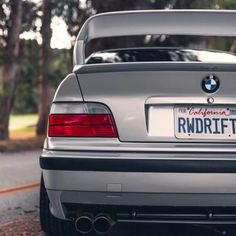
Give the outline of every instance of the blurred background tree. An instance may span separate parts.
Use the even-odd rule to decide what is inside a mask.
[[[17,114],[22,113],[38,113],[37,135],[46,134],[47,118],[52,97],[56,87],[67,74],[72,71],[72,51],[76,36],[81,26],[88,17],[94,14],[110,11],[137,10],[144,9],[226,9],[236,9],[236,0],[178,0],[105,0],[35,0],[0,0],[0,139],[7,139],[9,136],[9,117],[11,113]],[[236,40],[231,38],[213,37],[172,36],[154,35],[149,37],[143,36],[128,37],[105,39],[99,39],[91,41],[86,48],[87,56],[93,52],[104,49],[123,47],[149,46],[194,46],[220,49],[235,52],[236,48]],[[53,37],[52,27],[52,23],[55,16],[66,24],[68,34],[71,40],[69,48],[52,48],[51,42]],[[22,35],[25,31],[38,36],[32,39],[26,38]],[[65,35],[59,35],[62,39]]]
[[[34,19],[34,3],[27,1],[15,1],[1,0],[0,9],[0,47],[2,59],[2,75],[0,79],[0,140],[8,139],[9,135],[9,119],[13,104],[14,104],[15,93],[19,78],[20,78],[19,74],[20,64],[19,56],[20,46],[20,33],[28,30],[32,27]],[[29,11],[30,8],[33,11]]]
[[[56,0],[43,0],[42,7],[42,15],[41,19],[42,23],[40,31],[42,38],[42,43],[40,47],[39,73],[38,78],[38,113],[39,117],[36,131],[38,135],[42,135],[46,132],[47,122],[47,117],[49,113],[50,105],[52,98],[52,93],[51,89],[50,78],[52,74],[52,52],[50,44],[52,36],[51,22],[52,20],[52,10],[55,4]]]
[[[1,79],[0,102],[0,139],[7,139],[9,135],[8,130],[10,113],[14,99],[14,95],[16,86],[18,69],[18,65],[17,61],[19,53],[19,47],[20,41],[19,37],[22,27],[22,16],[23,10],[22,1],[17,1],[12,2],[4,1],[1,2],[1,26],[2,34],[1,38],[2,44],[4,48],[3,57],[3,70]],[[6,7],[9,11],[7,13]]]

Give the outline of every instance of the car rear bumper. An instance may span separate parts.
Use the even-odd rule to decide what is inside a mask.
[[[236,194],[202,194],[190,193],[186,194],[164,193],[151,194],[149,193],[124,193],[120,194],[114,193],[83,191],[73,191],[51,190],[47,190],[50,201],[51,211],[54,216],[61,219],[75,219],[79,212],[91,212],[95,215],[102,212],[104,213],[110,212],[115,218],[117,222],[126,223],[173,223],[226,224],[236,224]],[[133,216],[134,212],[139,215]]]
[[[46,188],[48,192],[51,204],[51,210],[54,215],[62,219],[66,219],[66,212],[63,204],[73,203],[75,204],[90,205],[145,206],[168,207],[166,206],[205,207],[236,207],[236,155],[232,154],[206,154],[186,153],[181,156],[180,153],[176,156],[165,154],[157,154],[150,156],[144,153],[123,153],[116,156],[111,153],[107,154],[102,153],[64,152],[58,152],[54,151],[41,154],[40,162],[43,173]]]

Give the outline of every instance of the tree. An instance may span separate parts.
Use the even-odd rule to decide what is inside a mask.
[[[45,134],[47,126],[47,119],[49,112],[51,102],[50,81],[50,77],[52,65],[52,53],[50,45],[52,35],[52,31],[50,26],[52,18],[52,12],[54,1],[44,0],[42,7],[42,24],[41,28],[42,44],[40,50],[40,72],[38,78],[38,113],[39,117],[37,125],[37,135]]]
[[[21,39],[20,46],[20,59],[19,63],[20,71],[19,70],[20,77],[15,94],[15,98],[16,97],[12,111],[12,113],[16,114],[29,113],[37,113],[37,92],[36,87],[37,77],[39,73],[39,45],[36,40],[29,40]]]
[[[88,7],[82,8],[80,0],[67,0],[65,1],[59,1],[58,3],[53,10],[53,15],[59,16],[62,17],[65,22],[67,26],[68,33],[74,38],[76,37],[81,27],[84,22],[91,14],[90,7]]]
[[[2,43],[5,44],[5,48],[6,48],[5,52],[3,68],[3,75],[1,80],[0,101],[0,140],[4,140],[9,138],[9,133],[8,129],[9,123],[9,118],[13,104],[14,100],[14,96],[17,82],[18,66],[17,60],[19,55],[19,48],[20,40],[19,36],[22,28],[22,0],[16,1],[10,1],[9,5],[10,13],[6,23],[8,25],[7,29],[2,33],[6,36],[6,40],[4,43],[2,37]],[[1,17],[5,14],[1,6]],[[2,5],[3,7],[3,0]]]
[[[20,33],[32,29],[34,24],[35,16],[35,4],[32,2],[25,0],[26,1],[18,0],[20,1],[12,0],[0,0],[0,49],[2,56],[1,56],[4,60],[0,61],[2,68],[2,73],[0,77],[0,140],[5,140],[9,138],[9,132],[8,130],[10,113],[11,113],[14,101],[15,92],[19,78],[19,61]]]

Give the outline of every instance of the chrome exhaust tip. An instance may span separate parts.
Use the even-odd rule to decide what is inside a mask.
[[[100,215],[96,217],[93,223],[93,227],[94,231],[98,234],[107,234],[110,230],[112,227],[114,223],[108,215]]]
[[[79,217],[78,217],[75,222],[75,227],[78,232],[82,234],[87,234],[91,232],[93,227],[93,222],[92,218],[88,215],[83,215]]]

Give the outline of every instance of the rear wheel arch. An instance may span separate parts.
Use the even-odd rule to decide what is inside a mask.
[[[52,235],[58,236],[71,235],[71,236],[76,235],[76,233],[74,227],[73,222],[59,219],[52,215],[50,211],[50,203],[45,186],[44,181],[43,175],[41,175],[40,190],[40,213],[39,211],[40,224],[43,231]]]

